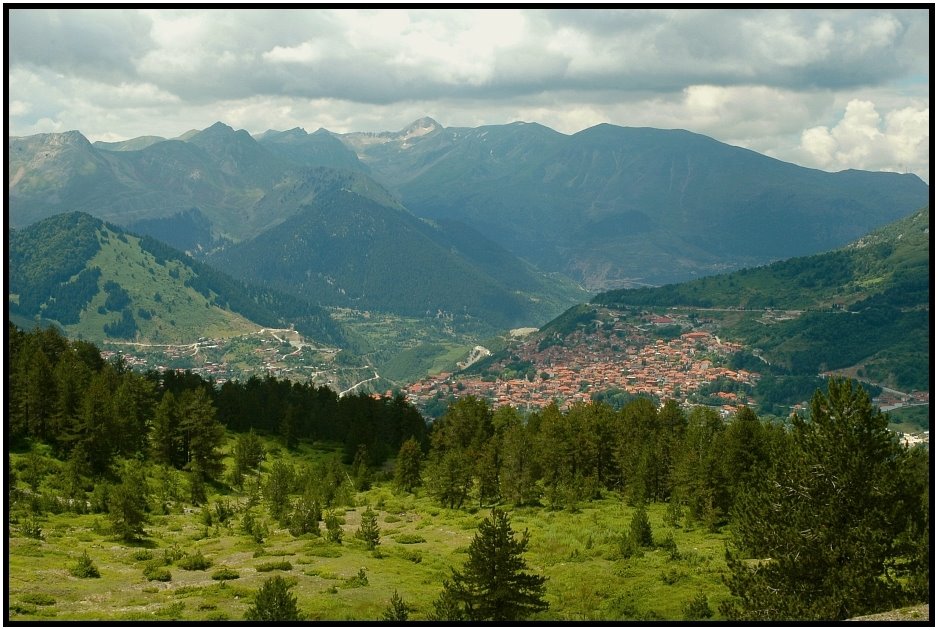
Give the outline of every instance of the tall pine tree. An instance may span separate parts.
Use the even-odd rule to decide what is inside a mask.
[[[528,535],[526,530],[518,540],[513,533],[507,513],[495,508],[489,517],[484,519],[469,547],[469,557],[462,571],[453,570],[451,580],[444,582],[444,593],[441,597],[441,601],[455,602],[463,617],[471,621],[513,621],[522,620],[548,608],[548,604],[544,599],[546,578],[527,572],[527,565],[522,556],[528,545]]]
[[[810,421],[793,416],[792,445],[765,474],[753,477],[758,483],[748,492],[738,495],[733,522],[733,546],[728,552],[729,577],[726,582],[736,599],[721,607],[725,615],[736,620],[841,620],[914,602],[925,597],[920,588],[923,565],[917,561],[928,517],[922,499],[927,478],[913,472],[921,469],[887,426],[887,416],[872,406],[866,391],[844,379],[831,379],[826,396],[818,391],[812,400]]]

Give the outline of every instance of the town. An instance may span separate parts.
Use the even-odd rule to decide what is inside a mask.
[[[756,372],[729,369],[726,365],[729,356],[742,349],[741,345],[724,341],[710,331],[695,330],[667,338],[679,330],[677,320],[667,316],[646,313],[640,325],[616,316],[598,327],[582,326],[562,339],[553,338],[525,341],[510,352],[510,358],[494,363],[477,374],[445,373],[428,377],[411,385],[407,390],[408,398],[420,407],[437,397],[473,395],[484,398],[496,405],[509,405],[523,409],[538,409],[556,400],[562,409],[578,402],[587,402],[597,394],[616,389],[634,395],[649,395],[659,399],[672,398],[686,403],[688,395],[719,379],[726,379],[742,385],[754,385],[761,375]],[[717,392],[725,402],[721,407],[722,414],[734,413],[738,404],[748,403],[734,392]]]

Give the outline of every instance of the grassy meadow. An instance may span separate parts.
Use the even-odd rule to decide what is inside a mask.
[[[411,620],[426,620],[451,568],[461,568],[478,525],[490,508],[443,509],[419,487],[416,493],[398,493],[389,479],[379,479],[336,510],[342,521],[342,544],[327,541],[326,532],[295,537],[271,517],[262,494],[251,512],[261,536],[246,533],[244,519],[251,481],[241,493],[223,485],[209,486],[207,504],[198,507],[168,497],[187,494],[182,472],[160,478],[155,466],[150,471],[151,510],[142,540],[127,544],[111,532],[107,514],[55,513],[53,480],[61,464],[36,447],[35,452],[12,452],[10,466],[16,477],[7,538],[9,619],[17,621],[146,621],[242,619],[265,578],[279,574],[292,581],[300,610],[311,620],[354,621],[380,620],[395,589],[407,604]],[[711,533],[700,525],[665,525],[666,505],[649,504],[648,515],[656,543],[671,534],[677,549],[645,548],[640,555],[624,559],[618,546],[635,510],[611,492],[601,499],[566,510],[506,506],[516,535],[527,529],[530,541],[525,557],[530,571],[548,577],[546,598],[551,607],[533,620],[681,620],[701,615],[685,611],[689,603],[703,593],[715,620],[720,618],[718,604],[730,595],[721,580],[726,532]],[[322,445],[303,444],[293,453],[282,449],[273,441],[264,441],[268,450],[262,477],[279,457],[298,469],[317,459],[334,457],[338,451]],[[381,544],[372,552],[355,535],[367,505],[377,512]],[[76,577],[71,571],[85,552],[101,577]],[[231,516],[218,518],[226,505]]]

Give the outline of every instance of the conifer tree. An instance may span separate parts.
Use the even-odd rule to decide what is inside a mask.
[[[826,396],[818,391],[812,400],[810,421],[794,415],[791,446],[766,473],[754,477],[755,485],[737,498],[731,547],[726,555],[730,572],[726,582],[736,599],[721,606],[722,612],[733,620],[840,620],[905,605],[923,597],[917,577],[922,571],[922,563],[916,562],[928,520],[922,499],[926,478],[914,473],[913,457],[888,428],[888,417],[873,408],[865,390],[845,379],[831,379]],[[755,564],[745,558],[760,559]]]
[[[489,516],[483,520],[469,547],[469,558],[461,571],[453,570],[451,582],[444,582],[444,594],[441,598],[441,603],[450,600],[457,602],[462,615],[470,621],[517,621],[548,608],[548,604],[544,599],[546,578],[526,572],[527,566],[522,556],[528,545],[527,530],[516,540],[507,514],[495,507]]]
[[[297,597],[290,592],[291,587],[283,577],[275,576],[266,580],[255,596],[253,604],[246,612],[245,619],[252,621],[298,621],[304,618],[297,605]]]
[[[390,601],[389,605],[384,612],[382,618],[384,621],[397,622],[407,621],[409,617],[409,613],[406,604],[395,589]]]
[[[126,541],[137,540],[144,532],[143,526],[147,520],[147,498],[149,494],[146,477],[142,464],[134,459],[125,463],[121,476],[121,483],[112,487],[108,501],[109,517],[116,533]]]
[[[179,428],[187,454],[187,465],[191,469],[197,468],[202,474],[204,479],[216,479],[222,471],[222,454],[219,449],[224,439],[224,428],[216,419],[214,406],[205,388],[198,387],[183,392],[179,398],[179,411],[180,419]]]
[[[356,533],[356,537],[364,541],[368,550],[374,550],[380,543],[380,531],[377,520],[377,514],[368,506],[362,514],[360,526]]]
[[[395,482],[398,488],[405,492],[409,492],[422,483],[422,478],[421,474],[422,466],[422,452],[419,443],[412,437],[402,444],[397,455],[395,470]]]

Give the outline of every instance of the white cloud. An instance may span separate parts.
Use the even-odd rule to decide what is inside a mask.
[[[914,172],[927,182],[929,178],[928,169],[930,135],[929,124],[930,110],[927,105],[917,105],[889,111],[882,117],[873,102],[855,99],[848,103],[840,120],[832,127],[818,126],[807,129],[802,133],[799,147],[803,162],[827,170],[857,169]]]
[[[253,132],[297,126],[338,131],[397,129],[426,114],[451,127],[529,120],[569,133],[599,123],[688,129],[790,161],[823,168],[885,168],[891,163],[923,175],[929,171],[927,130],[922,134],[922,117],[929,113],[929,15],[927,10],[555,10],[404,10],[368,9],[310,10],[152,9],[117,11],[12,10],[10,19],[8,120],[12,134],[51,130],[54,123],[95,136],[173,135],[220,120]],[[870,102],[877,118],[856,105],[846,114],[850,101]]]

